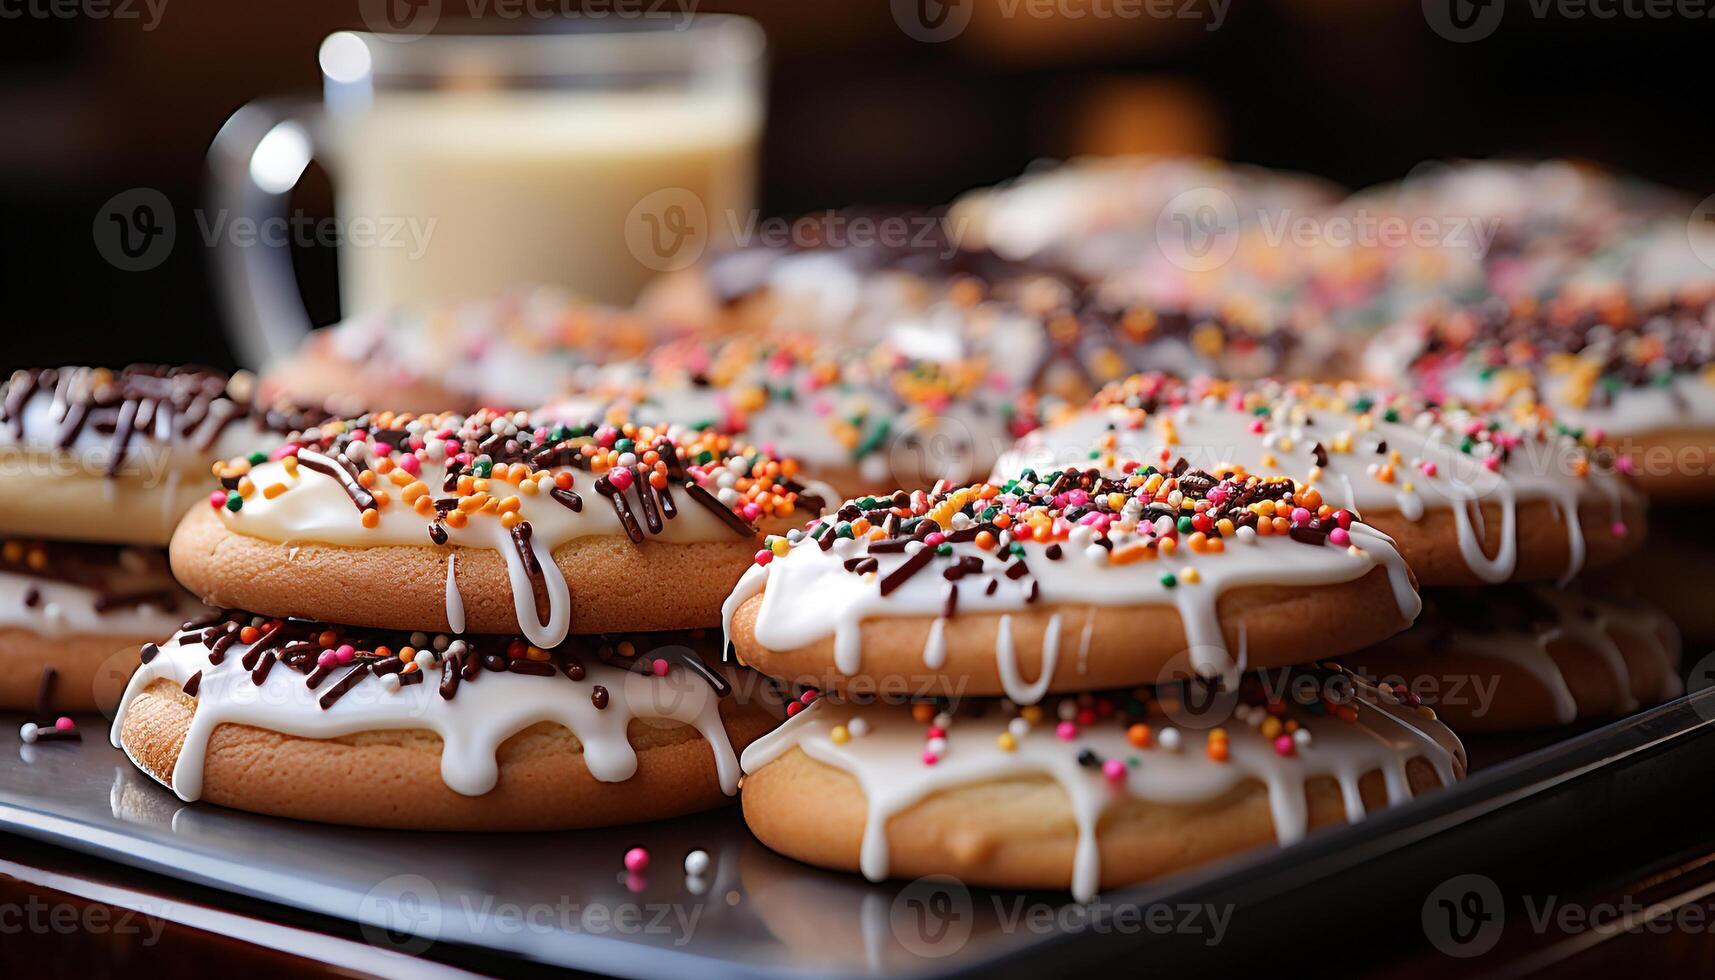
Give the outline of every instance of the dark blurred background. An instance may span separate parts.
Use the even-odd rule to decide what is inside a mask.
[[[1715,189],[1707,76],[1715,20],[1683,15],[1598,17],[1622,2],[1511,3],[1490,36],[1462,44],[1431,28],[1439,0],[1246,0],[1216,7],[1208,0],[1170,0],[1190,17],[1009,16],[1023,0],[972,0],[970,25],[952,41],[926,45],[902,31],[887,0],[710,0],[695,9],[741,12],[761,21],[772,48],[759,204],[767,215],[852,204],[930,205],[1015,174],[1036,158],[1139,151],[1197,152],[1318,173],[1353,187],[1395,178],[1425,158],[1508,155],[1580,157],[1702,193]],[[139,0],[110,0],[130,17],[48,16],[53,0],[0,1],[0,260],[7,296],[0,367],[66,362],[195,361],[230,366],[233,357],[221,333],[206,249],[178,246],[164,264],[144,272],[123,272],[102,259],[92,242],[91,223],[106,200],[129,187],[158,187],[172,201],[181,229],[202,201],[207,143],[233,109],[260,95],[318,92],[317,45],[331,30],[362,26],[354,0],[155,0],[154,14]],[[318,324],[338,319],[337,276],[332,248],[297,253],[298,276]],[[326,176],[313,167],[293,202],[311,215],[332,213]],[[1104,0],[1065,1],[1065,9],[1092,9]]]

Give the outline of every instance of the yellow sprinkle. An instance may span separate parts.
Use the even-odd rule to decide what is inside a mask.
[[[1016,749],[1016,740],[1010,732],[1002,732],[997,739],[998,746],[1004,751],[1011,752]]]
[[[1187,566],[1180,571],[1179,580],[1186,584],[1198,584],[1200,581],[1200,574],[1195,567]]]
[[[503,513],[515,513],[519,511],[522,502],[520,496],[512,495],[499,502],[498,509]]]
[[[277,497],[288,489],[284,483],[275,482],[264,488],[264,497],[271,500]]]
[[[523,520],[521,515],[515,511],[501,514],[501,522],[503,527],[509,529],[513,528]]]
[[[361,515],[361,522],[363,527],[372,529],[378,526],[379,520],[379,513],[375,508],[364,509]]]
[[[237,489],[241,497],[247,498],[254,494],[255,490],[254,484],[247,476],[240,479],[237,485]]]
[[[847,727],[843,725],[837,725],[830,732],[830,738],[836,744],[846,744],[850,739],[850,733]]]
[[[1036,705],[1030,705],[1022,708],[1020,714],[1027,722],[1033,725],[1038,724],[1041,720],[1043,712],[1040,706]]]

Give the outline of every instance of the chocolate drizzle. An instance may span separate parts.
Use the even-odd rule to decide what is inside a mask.
[[[337,481],[359,511],[375,509],[375,498],[359,481],[357,475],[349,468],[350,464],[342,457],[330,457],[311,449],[301,448],[296,453],[300,465],[333,478]]]

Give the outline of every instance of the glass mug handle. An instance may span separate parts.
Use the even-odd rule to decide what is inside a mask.
[[[213,213],[229,227],[240,221],[257,230],[286,223],[289,196],[314,155],[322,108],[309,99],[266,99],[249,103],[237,110],[219,130],[208,151]],[[255,234],[241,245],[234,234],[218,235],[214,249],[215,276],[228,336],[240,364],[261,369],[293,353],[313,327],[293,270],[289,235]]]

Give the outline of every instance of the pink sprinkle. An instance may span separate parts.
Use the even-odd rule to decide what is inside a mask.
[[[1262,434],[1265,430],[1264,421],[1259,418],[1252,421],[1250,427],[1250,431],[1255,434]]]
[[[1438,474],[1438,467],[1435,462],[1426,460],[1421,464],[1420,469],[1425,476],[1433,478]]]
[[[349,644],[343,644],[334,651],[338,663],[343,664],[353,662],[356,652],[354,647]]]
[[[1498,471],[1500,467],[1500,458],[1497,456],[1488,456],[1483,459],[1483,464],[1489,471]]]
[[[807,706],[818,700],[820,696],[820,691],[812,688],[804,691],[800,697],[800,701]]]
[[[640,847],[634,847],[626,852],[623,859],[626,870],[633,873],[641,873],[649,867],[650,861],[650,855],[647,849]]]
[[[413,454],[404,454],[399,458],[398,463],[399,468],[404,470],[412,476],[416,476],[420,474],[421,470],[421,461]]]
[[[330,669],[338,665],[339,661],[334,651],[330,650],[323,650],[316,660],[319,666]]]
[[[631,486],[633,478],[630,469],[617,468],[612,470],[607,474],[607,478],[617,491],[623,491]]]
[[[934,765],[939,761],[939,757],[934,753],[929,751],[925,751],[922,756],[922,760],[925,765]]]
[[[1624,474],[1630,474],[1634,472],[1635,466],[1635,460],[1630,456],[1620,456],[1615,460],[1615,464],[1618,471]]]
[[[56,719],[54,728],[62,730],[67,730],[75,728],[75,723],[73,719],[68,716],[61,716]]]
[[[1626,537],[1629,533],[1628,525],[1622,521],[1616,521],[1611,526],[1611,532],[1614,537]]]
[[[927,547],[935,547],[945,542],[945,535],[940,532],[932,532],[925,537],[924,542]]]
[[[595,434],[595,438],[598,444],[604,448],[611,447],[618,437],[618,433],[616,429],[610,426],[602,426]]]
[[[669,664],[665,659],[657,658],[651,664],[653,675],[657,677],[662,677],[666,676],[669,670]]]
[[[1078,732],[1077,725],[1071,721],[1060,721],[1056,727],[1056,734],[1062,741],[1071,741],[1077,736]]]
[[[1228,490],[1223,486],[1217,486],[1209,490],[1207,494],[1207,499],[1211,504],[1218,505],[1224,502],[1228,496]]]
[[[1283,734],[1275,738],[1273,742],[1273,746],[1278,755],[1285,756],[1290,756],[1294,754],[1295,750],[1295,745],[1291,736]]]
[[[759,550],[755,553],[754,560],[757,565],[768,565],[773,559],[775,554],[770,550],[765,548]]]
[[[225,505],[227,497],[225,492],[215,491],[209,496],[208,501],[211,507],[217,510],[222,509]]]
[[[350,434],[351,441],[356,442],[364,442],[368,440],[368,432],[364,429],[354,429]]]
[[[1125,778],[1126,772],[1125,764],[1120,759],[1108,759],[1103,764],[1103,774],[1109,782],[1117,784]]]
[[[1343,528],[1337,527],[1329,532],[1329,540],[1333,545],[1343,547],[1348,546],[1351,542],[1351,538],[1349,532]]]
[[[278,447],[271,452],[268,457],[270,461],[278,461],[287,455],[295,455],[301,448],[299,444],[295,443],[287,443]]]
[[[803,709],[803,703],[796,701],[786,703],[786,712],[789,717],[793,716]]]
[[[741,514],[747,521],[755,523],[761,515],[761,509],[754,501],[746,504],[741,508]]]
[[[1354,519],[1354,515],[1348,510],[1342,509],[1335,512],[1334,518],[1339,527],[1344,528],[1349,528]]]
[[[926,738],[943,738],[947,735],[943,728],[936,726],[932,726],[927,729]]]
[[[1313,515],[1307,508],[1297,507],[1291,511],[1290,519],[1293,524],[1302,524],[1307,523],[1312,519]]]

